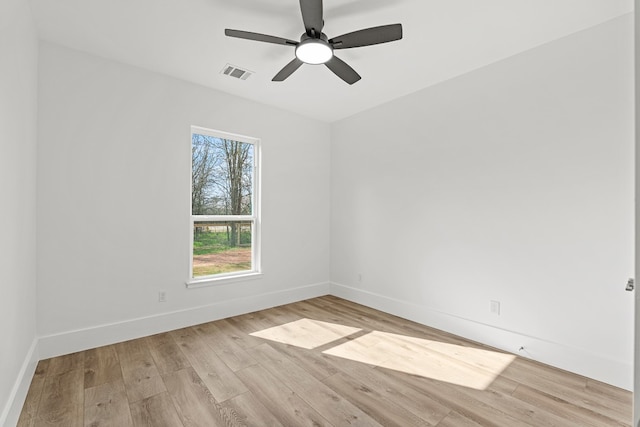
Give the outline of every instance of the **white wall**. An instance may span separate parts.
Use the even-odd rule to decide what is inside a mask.
[[[36,333],[36,179],[37,65],[37,36],[26,1],[19,0],[0,1],[0,244],[0,288],[2,292],[0,299],[0,344],[0,424],[15,422],[19,409],[11,406],[14,400],[21,402],[26,391],[21,385],[23,376],[30,377],[33,372],[33,352]]]
[[[623,290],[628,277],[633,277],[634,213],[633,82],[633,17],[627,15],[346,119],[332,126],[331,253],[333,293],[512,351],[526,347],[520,354],[631,389],[632,371],[632,295]],[[502,302],[499,316],[490,313],[490,299]]]
[[[154,73],[43,42],[40,46],[38,184],[38,322],[42,354],[52,355],[276,305],[329,292],[329,125]],[[200,289],[185,289],[188,273],[190,196],[190,129],[193,125],[262,138],[262,263],[264,274],[260,279]],[[158,303],[159,290],[167,291],[167,303]]]

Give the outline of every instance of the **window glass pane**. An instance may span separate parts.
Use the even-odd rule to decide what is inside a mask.
[[[254,148],[253,144],[193,133],[192,138],[192,215],[252,215],[253,186],[253,168]]]
[[[239,272],[252,270],[252,221],[195,221],[193,232],[193,266],[192,277],[210,276],[215,274]]]

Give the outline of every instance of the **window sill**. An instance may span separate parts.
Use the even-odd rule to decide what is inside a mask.
[[[249,273],[229,276],[219,277],[211,277],[200,279],[193,279],[186,282],[186,288],[191,289],[206,287],[221,285],[249,280],[254,280],[260,278],[263,274],[260,272],[247,272]]]

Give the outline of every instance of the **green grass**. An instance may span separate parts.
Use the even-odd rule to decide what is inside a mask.
[[[201,231],[194,234],[193,255],[194,259],[193,272],[193,277],[197,277],[208,276],[217,274],[251,270],[252,266],[251,259],[251,233],[247,231],[240,234],[240,246],[234,247],[230,245],[227,233],[218,231]]]
[[[202,231],[204,232],[194,233],[193,251],[193,255],[204,255],[222,252],[232,248],[225,232],[216,232]],[[242,232],[240,238],[240,242],[242,246],[251,243],[251,234],[248,232]]]

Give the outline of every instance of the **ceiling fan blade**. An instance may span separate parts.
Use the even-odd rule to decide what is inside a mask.
[[[351,85],[361,79],[361,76],[351,67],[343,61],[335,56],[333,56],[329,61],[324,64],[330,69],[330,70],[347,83]]]
[[[349,33],[330,39],[329,42],[333,47],[335,49],[341,49],[359,47],[372,45],[394,41],[402,39],[402,24],[390,24],[392,25],[387,25],[369,28]]]
[[[283,68],[271,81],[284,81],[304,63],[296,57]]]
[[[299,44],[299,42],[279,37],[273,36],[257,33],[245,31],[229,29],[225,29],[225,35],[231,37],[251,40],[270,43],[295,46]]]
[[[324,24],[323,15],[323,5],[322,0],[300,0],[300,5],[303,21],[307,34],[311,35],[312,29],[319,36],[322,30]]]

